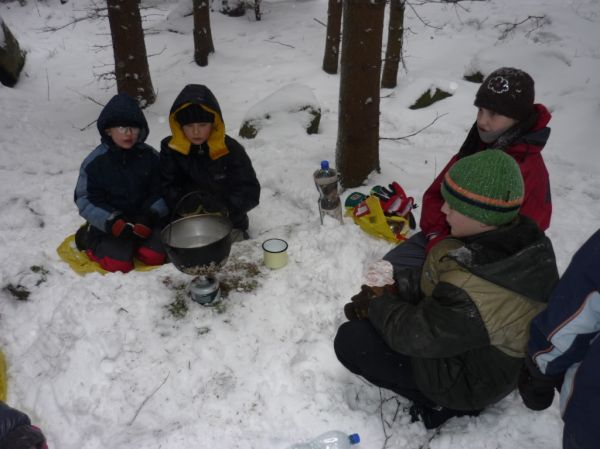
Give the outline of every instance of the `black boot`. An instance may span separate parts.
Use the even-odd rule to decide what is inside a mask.
[[[415,403],[410,407],[409,412],[412,422],[422,421],[426,429],[433,429],[437,428],[453,417],[470,416],[478,416],[482,410],[470,410],[466,411],[462,410],[457,410],[444,407],[438,407],[434,408]]]
[[[88,227],[90,226],[86,223],[79,228],[76,232],[75,237],[75,242],[76,246],[79,251],[84,251],[88,249]]]

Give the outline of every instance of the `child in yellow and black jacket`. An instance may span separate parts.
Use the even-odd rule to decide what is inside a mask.
[[[160,158],[163,195],[171,212],[175,217],[201,211],[225,211],[233,224],[232,240],[238,240],[248,238],[247,230],[249,225],[248,212],[259,204],[260,186],[251,162],[242,145],[225,133],[225,127],[220,107],[214,95],[205,85],[191,84],[184,87],[175,100],[170,110],[169,123],[172,134],[162,140]]]

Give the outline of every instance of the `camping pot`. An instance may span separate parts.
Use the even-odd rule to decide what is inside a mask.
[[[170,260],[177,269],[187,274],[199,274],[193,271],[200,267],[208,266],[212,263],[219,265],[228,258],[232,244],[231,237],[232,223],[227,217],[216,215],[193,215],[176,220],[167,225],[161,232],[161,238],[166,252]]]

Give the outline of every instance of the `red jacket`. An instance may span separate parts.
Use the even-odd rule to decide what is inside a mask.
[[[546,127],[552,116],[545,106],[536,103],[535,107],[537,115],[535,122],[528,130],[517,136],[502,149],[514,158],[519,165],[524,179],[525,189],[525,196],[520,213],[533,219],[543,232],[549,227],[552,210],[549,176],[541,152],[550,134],[550,128]],[[458,159],[487,148],[497,148],[503,136],[493,144],[485,144],[479,138],[475,123],[460,150],[448,163],[426,191],[423,197],[420,224],[422,232],[429,237],[436,235],[449,235],[450,229],[441,210],[444,200],[441,194],[441,184],[447,171]]]

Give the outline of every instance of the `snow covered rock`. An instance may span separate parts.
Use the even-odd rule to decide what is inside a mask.
[[[18,42],[0,16],[0,82],[9,87],[13,87],[18,80],[21,71],[25,63],[25,52],[21,50]]]
[[[295,83],[284,86],[255,105],[246,113],[239,132],[239,136],[250,139],[254,138],[264,126],[276,126],[281,123],[293,121],[299,124],[306,130],[307,134],[317,134],[321,115],[321,109],[311,88],[305,85]]]

